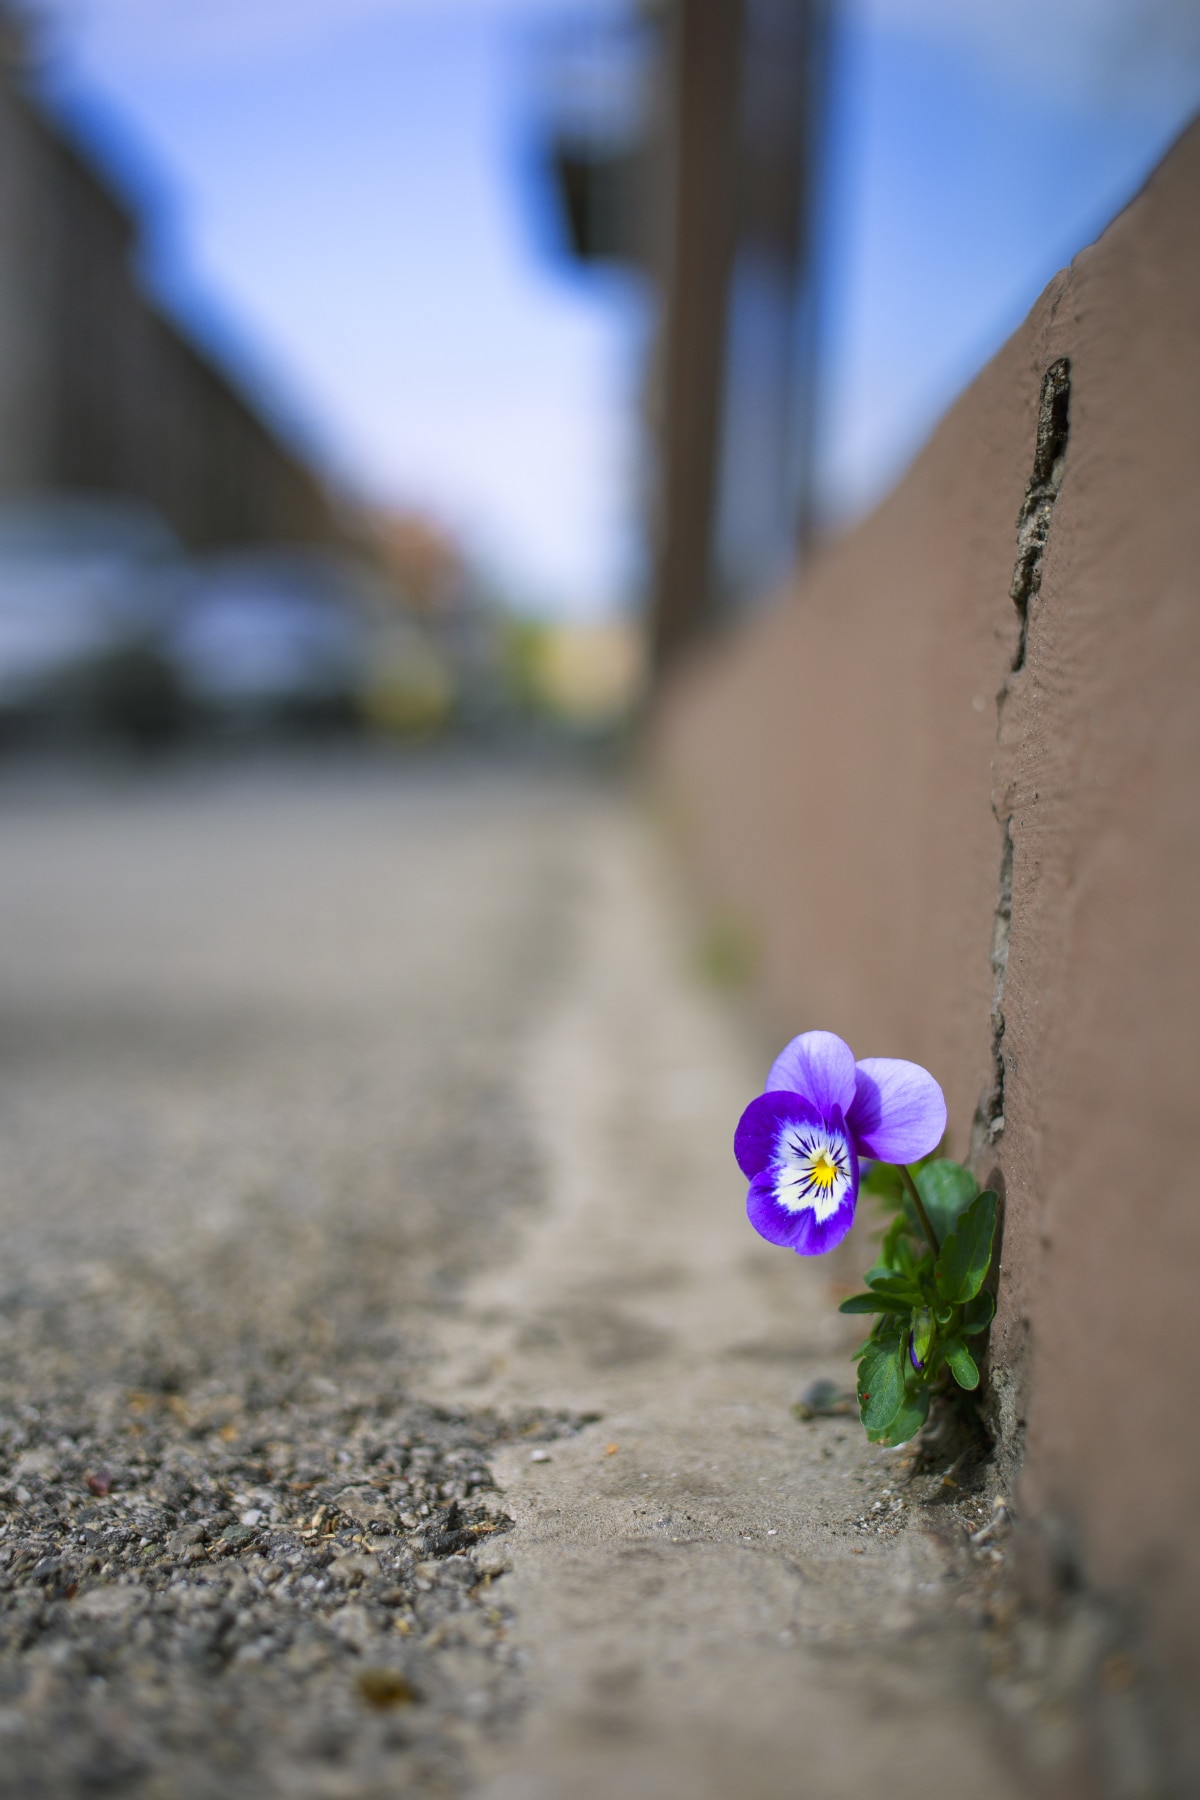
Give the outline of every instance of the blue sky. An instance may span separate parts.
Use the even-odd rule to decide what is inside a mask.
[[[635,582],[636,391],[649,314],[632,282],[578,277],[550,252],[546,197],[532,170],[530,109],[539,32],[575,8],[569,0],[205,0],[43,0],[52,20],[49,84],[153,197],[149,275],[165,302],[261,389],[351,490],[429,509],[458,531],[515,597],[541,608],[587,616],[621,603]],[[893,479],[941,411],[1021,317],[1046,281],[1125,201],[1200,98],[1200,64],[1182,0],[846,0],[839,23],[826,198],[825,352],[820,463],[821,504],[837,522],[857,517]]]
[[[957,394],[1023,318],[1043,287],[1125,204],[1200,103],[1200,7],[1143,0],[935,0],[864,0],[842,8],[837,36],[827,178],[823,396],[819,493],[826,518],[851,521],[882,495]]]

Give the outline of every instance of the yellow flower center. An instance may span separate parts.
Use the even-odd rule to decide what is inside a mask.
[[[810,1182],[826,1191],[831,1188],[838,1174],[838,1169],[826,1150],[822,1150],[810,1165],[807,1175]]]

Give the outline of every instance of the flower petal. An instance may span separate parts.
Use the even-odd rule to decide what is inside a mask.
[[[798,1237],[805,1235],[810,1214],[791,1211],[780,1204],[776,1197],[776,1186],[773,1171],[765,1169],[753,1177],[747,1195],[747,1216],[754,1229],[770,1243],[791,1248]]]
[[[837,1107],[826,1120],[803,1095],[773,1091],[758,1097],[744,1112],[735,1141],[739,1163],[752,1178],[746,1204],[749,1218],[756,1230],[769,1241],[807,1255],[824,1254],[844,1237],[853,1223],[858,1189],[858,1163],[851,1136]]]
[[[826,1220],[818,1221],[812,1209],[793,1211],[780,1204],[776,1197],[774,1172],[765,1169],[751,1181],[747,1199],[747,1215],[755,1230],[771,1243],[790,1248],[802,1255],[820,1255],[831,1249],[845,1237],[854,1222],[855,1198],[851,1195]]]
[[[812,1213],[804,1215],[810,1222],[806,1241],[793,1246],[799,1255],[821,1255],[830,1251],[847,1236],[854,1223],[856,1204],[856,1195],[854,1199],[847,1198],[835,1212],[824,1220],[818,1220]]]
[[[839,1037],[827,1031],[810,1031],[795,1037],[778,1056],[772,1066],[766,1084],[767,1091],[784,1090],[802,1095],[810,1100],[825,1117],[837,1106],[846,1115],[854,1098],[856,1089],[855,1065],[852,1051]]]
[[[740,1168],[747,1177],[755,1177],[773,1161],[781,1127],[787,1123],[817,1124],[821,1122],[817,1109],[800,1094],[789,1092],[770,1092],[756,1097],[744,1111],[735,1132],[734,1151]]]
[[[845,1118],[858,1154],[890,1163],[910,1163],[936,1149],[944,1134],[948,1112],[940,1085],[925,1069],[908,1061],[872,1057],[858,1062],[855,1095]]]

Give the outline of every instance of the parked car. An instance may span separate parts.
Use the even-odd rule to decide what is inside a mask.
[[[189,711],[200,723],[233,730],[350,723],[356,720],[369,649],[369,623],[351,573],[333,555],[282,548],[222,554],[198,566],[187,583],[180,608],[166,639],[167,652]]]
[[[182,555],[174,535],[153,510],[121,497],[50,495],[0,502],[0,732],[114,732],[143,742],[166,736],[175,728],[179,710],[174,672],[162,646]]]

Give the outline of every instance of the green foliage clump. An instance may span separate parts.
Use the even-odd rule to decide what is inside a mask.
[[[911,1170],[875,1163],[862,1186],[894,1213],[882,1237],[878,1260],[865,1276],[866,1290],[842,1302],[842,1313],[878,1315],[868,1337],[855,1353],[858,1364],[857,1394],[862,1422],[871,1441],[895,1445],[909,1440],[927,1419],[933,1390],[951,1380],[966,1391],[978,1388],[981,1373],[967,1341],[986,1332],[995,1311],[994,1297],[984,1286],[991,1266],[999,1201],[994,1191],[981,1191],[968,1169],[946,1159],[929,1159]]]

